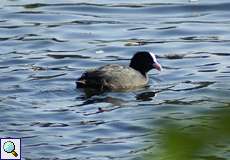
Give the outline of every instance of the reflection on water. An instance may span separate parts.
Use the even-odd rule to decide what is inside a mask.
[[[229,27],[229,11],[230,3],[226,0],[215,2],[204,0],[195,2],[182,0],[163,1],[155,1],[151,3],[146,0],[141,2],[128,0],[124,2],[111,0],[84,1],[60,0],[54,1],[48,0],[30,1],[22,0],[18,1],[6,0],[1,4],[0,25],[0,71],[1,75],[0,100],[0,137],[22,137],[22,149],[23,159],[79,159],[83,160],[134,159],[140,159],[146,153],[150,152],[159,142],[157,136],[162,133],[161,127],[166,120],[175,121],[187,128],[191,127],[194,118],[209,119],[215,119],[214,114],[209,114],[204,117],[203,112],[215,111],[218,105],[229,101],[228,97],[230,90],[229,84],[230,60],[229,44],[230,40]],[[150,82],[148,87],[130,91],[120,92],[97,92],[90,90],[76,90],[75,81],[85,70],[111,63],[127,65],[133,54],[139,50],[149,50],[154,52],[163,66],[163,70],[161,73],[153,71],[149,73]],[[208,154],[205,157],[228,159],[229,155],[225,149],[229,144],[217,146],[223,152]]]

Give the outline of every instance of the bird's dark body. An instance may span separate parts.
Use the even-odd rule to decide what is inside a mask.
[[[86,71],[76,82],[78,88],[94,88],[102,90],[116,90],[129,89],[147,85],[148,79],[139,72],[132,68],[131,67],[114,64],[109,64],[111,65],[106,65],[97,69],[93,70]]]
[[[77,88],[89,88],[103,90],[126,90],[144,86],[148,84],[148,79],[147,72],[152,69],[154,68],[161,71],[161,67],[159,63],[157,63],[156,58],[154,54],[150,52],[143,51],[141,52],[137,52],[132,58],[129,66],[124,66],[116,64],[112,64],[106,65],[96,69],[87,71],[84,73],[82,75],[76,82]]]

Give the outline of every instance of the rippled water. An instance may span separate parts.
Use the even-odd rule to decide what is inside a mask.
[[[204,111],[211,110],[219,103],[223,103],[229,100],[230,88],[229,84],[230,72],[230,34],[229,30],[230,26],[230,4],[228,0],[213,1],[203,0],[192,2],[185,0],[156,1],[152,2],[146,1],[132,1],[104,0],[100,1],[48,0],[3,0],[0,5],[0,84],[0,121],[0,137],[17,137],[22,138],[22,155],[24,159],[77,159],[84,160],[133,159],[148,151],[149,134],[150,130],[154,130],[156,134],[160,134],[158,128],[161,121],[170,119],[181,123],[185,123],[198,116]],[[154,71],[150,71],[150,87],[143,89],[126,92],[111,92],[91,96],[80,90],[75,89],[75,81],[84,70],[111,63],[127,64],[135,51],[148,50],[155,52],[164,69],[161,73]],[[227,159],[226,155],[215,155],[220,157]]]

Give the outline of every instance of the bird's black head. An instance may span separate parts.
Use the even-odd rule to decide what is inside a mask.
[[[145,76],[147,72],[154,68],[160,71],[162,70],[161,65],[157,62],[156,57],[153,53],[145,51],[140,51],[136,53],[135,54],[132,58],[129,66],[134,69],[140,72]]]

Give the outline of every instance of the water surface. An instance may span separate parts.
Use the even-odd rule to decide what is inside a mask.
[[[204,0],[195,2],[191,2],[184,0],[158,1],[150,2],[146,0],[141,2],[129,0],[125,2],[118,0],[103,1],[43,0],[6,0],[0,3],[0,74],[0,113],[0,137],[22,137],[22,159],[78,159],[83,160],[138,159],[152,147],[150,140],[150,133],[160,134],[159,127],[164,120],[170,120],[185,124],[189,126],[192,119],[201,116],[203,112],[215,109],[217,104],[229,101],[230,56],[229,52],[230,38],[229,1],[221,0],[217,2]],[[75,89],[75,81],[85,70],[106,64],[115,63],[127,65],[135,51],[148,50],[155,53],[163,67],[163,72],[152,71],[149,73],[150,79],[149,87],[129,92],[112,92],[99,94],[92,96],[86,95],[83,91]],[[228,160],[228,155],[220,153],[213,155]],[[226,149],[223,145],[221,149]]]

